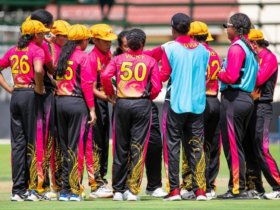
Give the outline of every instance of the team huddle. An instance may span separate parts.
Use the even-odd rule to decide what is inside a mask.
[[[86,197],[82,182],[85,169],[87,173],[91,191],[89,198],[111,198],[115,201],[140,201],[140,188],[145,165],[147,176],[147,184],[145,193],[154,197],[163,197],[163,201],[186,200],[206,201],[215,198],[223,200],[270,199],[280,199],[280,174],[276,163],[269,152],[268,143],[269,126],[272,119],[272,105],[274,89],[277,81],[278,65],[275,55],[267,48],[269,44],[264,38],[261,31],[255,29],[247,15],[238,13],[231,16],[228,23],[224,24],[231,44],[225,59],[222,63],[217,53],[208,45],[213,39],[205,23],[197,21],[192,22],[188,15],[179,12],[173,16],[170,24],[174,41],[167,42],[152,50],[144,50],[147,35],[140,29],[123,30],[117,37],[109,25],[103,24],[94,25],[89,29],[83,25],[72,25],[62,20],[53,21],[53,16],[45,10],[35,10],[21,26],[21,36],[16,46],[11,49],[0,59],[0,85],[12,95],[10,107],[11,115],[12,178],[13,182],[11,201],[38,201],[42,200],[81,201]],[[230,172],[228,191],[222,195],[216,195],[216,180],[219,170],[220,153],[222,144]],[[107,187],[106,173],[108,169],[109,129],[112,124],[112,146],[113,154],[112,177],[112,190]],[[153,101],[161,91],[162,83],[168,81],[162,116],[162,131],[160,128],[158,107]],[[6,82],[1,72],[6,67],[11,67],[14,84],[12,89]],[[162,152],[166,174],[167,193],[163,191],[161,174]],[[265,193],[261,172],[274,190],[270,193]],[[117,40],[119,46],[112,55],[110,49],[112,40]],[[182,145],[182,184],[179,176],[181,141]],[[89,44],[94,44],[93,50],[88,54],[84,52]],[[111,103],[113,111],[112,116],[109,115],[108,107]],[[216,95],[221,91],[221,103]]]

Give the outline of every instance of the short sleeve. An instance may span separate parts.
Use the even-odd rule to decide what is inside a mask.
[[[37,60],[39,60],[43,62],[41,63],[45,63],[45,54],[43,50],[44,49],[42,49],[38,47],[35,51],[33,57],[33,62]]]

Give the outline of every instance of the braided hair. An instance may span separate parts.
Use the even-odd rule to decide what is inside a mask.
[[[127,37],[128,46],[131,50],[136,51],[141,48],[141,45],[144,46],[146,41],[146,35],[144,31],[140,29],[131,29],[127,34],[126,39]]]
[[[252,25],[250,20],[248,16],[246,14],[240,13],[236,13],[230,17],[230,21],[233,25],[233,27],[237,29],[238,33],[240,38],[250,50],[254,55],[255,58],[258,62],[259,58],[257,54],[253,49],[249,42],[248,41],[244,36],[245,33],[245,35],[249,34],[250,30]]]
[[[77,45],[81,43],[82,40],[78,40],[76,41],[72,40],[68,40],[65,44],[61,49],[61,54],[60,52],[57,64],[55,71],[55,73],[56,75],[61,77],[62,76],[65,74],[68,64],[67,62],[73,53]]]

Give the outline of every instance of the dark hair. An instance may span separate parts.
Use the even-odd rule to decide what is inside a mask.
[[[128,43],[128,47],[132,50],[135,51],[141,48],[142,44],[144,47],[146,40],[146,35],[144,31],[140,29],[131,29],[127,34],[126,38],[127,38]]]
[[[48,25],[52,23],[53,21],[53,15],[49,12],[43,9],[41,9],[34,11],[31,15],[31,20],[35,20],[39,21],[43,24],[47,24]]]
[[[196,35],[194,36],[198,42],[202,42],[201,41],[205,42],[208,36],[208,34],[204,34],[206,35]]]
[[[58,59],[57,66],[55,70],[55,75],[62,77],[64,75],[67,68],[68,64],[67,62],[73,53],[76,47],[82,40],[72,41],[74,40],[68,40],[65,44],[61,49],[61,52]]]
[[[89,44],[94,45],[96,44],[93,42],[93,38],[90,38],[89,40]]]
[[[188,33],[190,29],[190,22],[186,20],[181,20],[179,24],[178,23],[177,27],[173,27],[175,30],[181,34],[185,34],[184,35]]]
[[[271,52],[267,47],[269,46],[269,42],[268,41],[263,39],[264,40],[256,40],[256,43],[262,48],[266,48],[271,54]]]
[[[123,53],[123,52],[120,47],[123,45],[123,40],[122,40],[128,33],[128,31],[126,30],[122,31],[118,36],[117,43],[118,41],[118,48],[117,46],[116,51],[114,51],[113,55],[116,56],[117,56]]]
[[[27,47],[32,39],[33,39],[34,35],[33,33],[32,35],[26,34],[28,35],[23,35],[19,38],[17,46],[20,50],[21,49]]]
[[[233,25],[233,27],[237,29],[238,33],[240,38],[250,50],[254,55],[255,59],[258,61],[259,59],[257,53],[255,52],[250,44],[247,39],[243,36],[244,34],[246,35],[250,33],[250,31],[252,24],[249,18],[246,14],[240,13],[236,13],[230,17],[230,20]]]

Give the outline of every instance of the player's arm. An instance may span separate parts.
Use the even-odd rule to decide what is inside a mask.
[[[114,58],[113,61],[112,59],[108,65],[107,65],[106,69],[102,72],[101,73],[101,79],[103,82],[104,88],[106,95],[114,95],[114,91],[111,79],[115,74],[116,70],[116,63]]]
[[[152,88],[151,90],[150,99],[153,100],[158,96],[161,91],[162,87],[162,84],[160,80],[160,75],[158,66],[156,62],[155,62],[152,68],[151,76],[151,80]]]
[[[266,81],[274,74],[277,69],[277,62],[276,58],[275,58],[270,55],[269,55],[265,58],[264,58],[257,73],[256,87],[261,85]]]
[[[44,75],[43,62],[40,60],[36,60],[33,62],[34,68],[34,72],[35,84],[36,84],[34,89],[36,93],[40,94],[40,95],[44,94],[45,90],[44,92],[44,88],[43,79]]]
[[[5,79],[2,74],[1,71],[8,67],[9,65],[9,60],[8,53],[7,53],[2,57],[4,58],[0,59],[0,86],[5,89],[5,90],[11,94],[12,94],[13,90],[14,89],[10,87],[5,80]]]
[[[161,65],[160,78],[161,81],[164,82],[168,80],[172,71],[171,67],[169,62],[165,51],[164,50],[161,61]]]

